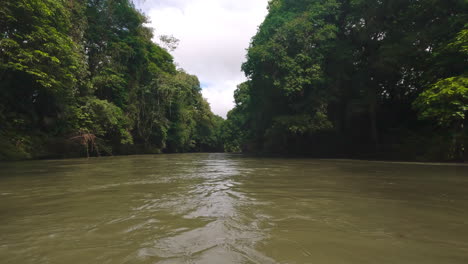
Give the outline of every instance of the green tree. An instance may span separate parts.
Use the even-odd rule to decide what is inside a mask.
[[[0,100],[0,140],[1,144],[0,157],[67,156],[69,152],[80,152],[71,149],[85,147],[87,155],[130,153],[178,152],[212,150],[219,146],[221,120],[213,115],[208,104],[202,97],[198,79],[182,71],[177,71],[169,51],[176,47],[177,40],[170,37],[162,37],[168,49],[160,47],[152,41],[152,30],[145,26],[147,18],[138,11],[130,0],[23,0],[17,1],[5,0],[0,7],[0,89],[2,93]]]
[[[275,0],[269,3],[269,13],[252,40],[243,69],[249,81],[247,92],[250,106],[246,108],[236,105],[225,124],[237,126],[246,133],[240,144],[245,150],[290,153],[314,154],[320,156],[391,158],[404,155],[409,158],[427,157],[425,153],[434,152],[435,144],[427,144],[433,138],[443,137],[443,132],[434,130],[430,123],[418,120],[418,113],[412,106],[414,101],[437,81],[465,74],[467,66],[465,56],[447,47],[466,22],[466,1],[424,0],[420,1],[390,0],[379,1],[363,0],[325,0],[321,1],[303,0],[299,1]],[[236,122],[239,117],[246,121]],[[226,131],[234,131],[231,127]]]
[[[415,108],[419,110],[421,119],[437,120],[439,126],[453,130],[453,158],[458,159],[465,159],[465,145],[468,138],[465,129],[468,124],[468,71],[460,75],[439,80],[428,89],[421,93],[414,103]],[[459,55],[468,59],[468,30],[464,28],[457,36],[454,42],[450,43],[446,48],[453,52],[459,52]]]
[[[64,1],[54,1],[22,0],[20,1],[4,1],[0,8],[0,23],[2,37],[0,41],[0,85],[2,93],[1,102],[10,120],[20,120],[30,128],[43,128],[57,130],[65,129],[63,125],[56,126],[67,118],[61,114],[70,102],[74,100],[78,89],[77,74],[82,70],[77,46],[70,36],[72,29],[70,14]],[[53,129],[51,124],[55,124]]]

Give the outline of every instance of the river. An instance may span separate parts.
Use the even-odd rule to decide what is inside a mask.
[[[369,161],[262,158],[231,154],[176,154],[170,155],[139,156],[0,163],[0,263],[88,263],[268,263],[383,264],[387,263],[412,264],[468,263],[468,166],[458,165],[374,162]]]

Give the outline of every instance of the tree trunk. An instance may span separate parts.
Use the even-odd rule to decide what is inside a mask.
[[[468,154],[465,148],[466,148],[465,144],[467,139],[465,134],[465,130],[463,120],[460,125],[459,143],[460,147],[460,159],[462,162],[466,162],[468,157]]]
[[[462,122],[455,124],[454,128],[453,129],[453,137],[452,135],[453,140],[453,144],[454,150],[453,157],[455,161],[460,162],[464,162],[465,154],[464,139],[465,141],[464,134],[464,129],[463,120]]]
[[[370,122],[370,131],[371,141],[373,145],[375,151],[378,151],[379,137],[378,133],[377,120],[377,91],[372,77],[369,77],[368,88],[368,97],[369,109],[368,107]]]
[[[371,138],[372,142],[377,150],[379,140],[378,137],[377,121],[376,104],[375,102],[371,102],[370,106],[369,104],[370,125]]]

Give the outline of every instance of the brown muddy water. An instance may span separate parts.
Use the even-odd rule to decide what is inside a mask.
[[[262,158],[231,154],[179,154],[171,155],[140,156],[87,159],[0,163],[0,263],[67,263],[268,263],[383,264],[387,263],[412,264],[468,263],[468,166],[456,165],[398,163],[334,160]]]

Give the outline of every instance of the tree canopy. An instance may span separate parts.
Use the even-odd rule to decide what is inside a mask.
[[[159,36],[157,45],[151,29],[145,26],[147,18],[135,8],[131,0],[4,0],[0,8],[0,159],[172,152],[217,151],[301,154],[322,157],[340,157],[417,160],[461,160],[467,158],[468,64],[468,3],[463,0],[270,0],[268,7],[269,13],[252,39],[242,69],[248,80],[238,86],[234,94],[235,108],[229,111],[227,121],[213,114],[208,103],[202,96],[199,80],[175,65],[169,52],[177,48],[178,40],[170,35]]]
[[[251,42],[246,61],[242,68],[249,80],[236,91],[236,108],[230,112],[226,124],[234,127],[227,130],[242,129],[229,142],[248,151],[305,154],[318,156],[409,159],[461,159],[464,154],[459,150],[466,141],[467,75],[467,2],[462,0],[382,1],[360,0],[272,0],[269,4],[269,13]],[[456,126],[456,132],[446,128]],[[457,140],[453,141],[453,133],[457,134]]]
[[[177,40],[172,37],[165,37],[166,49],[153,42],[152,30],[145,26],[147,18],[138,11],[130,0],[88,0],[84,1],[46,0],[5,0],[0,7],[0,89],[2,93],[0,101],[0,158],[52,157],[86,155],[106,155],[114,153],[147,153],[201,151],[220,151],[220,118],[212,113],[207,102],[202,96],[198,78],[176,68],[168,49],[176,48]]]

